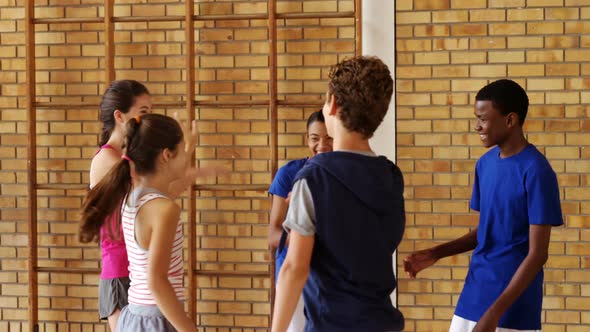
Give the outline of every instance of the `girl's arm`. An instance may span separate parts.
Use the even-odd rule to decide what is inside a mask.
[[[311,258],[315,240],[315,236],[304,236],[293,230],[290,234],[290,244],[287,256],[281,268],[277,285],[277,289],[272,326],[272,332],[281,332],[286,331],[291,320],[302,291],[309,275]]]
[[[270,213],[270,220],[268,240],[269,244],[272,249],[276,249],[279,244],[283,228],[282,225],[285,219],[287,212],[288,208],[288,204],[285,198],[277,195],[272,195],[272,205]]]
[[[149,248],[148,261],[148,286],[153,295],[158,307],[169,322],[179,331],[183,332],[187,331],[196,332],[197,330],[194,324],[185,313],[183,305],[178,299],[173,288],[168,279],[168,268],[170,264],[171,252],[176,230],[177,223],[179,222],[180,210],[179,206],[172,201],[167,199],[155,199],[145,204],[140,211],[139,217],[143,221],[141,224],[146,226],[141,233],[147,238],[149,238],[149,242],[146,247],[139,238],[144,236],[138,236],[138,242],[145,248]]]

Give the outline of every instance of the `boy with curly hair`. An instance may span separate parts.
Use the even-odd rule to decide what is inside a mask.
[[[337,64],[331,69],[329,85],[323,110],[328,133],[333,139],[333,151],[315,156],[296,176],[284,227],[290,231],[289,251],[279,274],[272,331],[281,332],[287,328],[301,291],[304,297],[306,320],[305,331],[401,331],[404,326],[404,318],[400,311],[392,305],[390,295],[397,285],[393,269],[392,256],[402,238],[405,222],[402,174],[398,167],[384,157],[375,155],[369,144],[369,139],[382,121],[388,109],[393,90],[393,81],[386,65],[379,58],[359,56]]]

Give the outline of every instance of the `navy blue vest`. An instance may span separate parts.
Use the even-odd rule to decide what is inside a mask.
[[[405,226],[405,213],[403,195],[403,177],[398,167],[383,157],[373,157],[347,152],[332,152],[314,156],[297,175],[296,179],[306,178],[312,194],[316,219],[316,231],[310,273],[304,289],[305,312],[307,319],[305,331],[357,331],[361,332],[401,331],[404,326],[404,318],[400,311],[391,304],[390,295],[396,287],[392,256],[402,237]]]

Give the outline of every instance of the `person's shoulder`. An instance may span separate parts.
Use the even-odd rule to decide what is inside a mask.
[[[537,163],[548,164],[548,160],[538,148],[532,144],[529,144],[525,149],[525,158],[530,160],[533,162]]]
[[[146,195],[141,198],[148,199],[148,201],[143,204],[139,212],[142,217],[147,217],[154,220],[162,220],[172,224],[176,224],[180,216],[181,209],[178,204],[166,197],[159,195]]]
[[[487,151],[481,156],[477,159],[475,166],[475,169],[479,171],[484,171],[484,165],[491,163],[498,158],[499,154],[500,154],[500,150],[498,146],[494,146]]]
[[[111,164],[111,165],[119,161],[120,160],[120,156],[116,150],[112,149],[100,149],[93,158],[91,163],[96,166],[104,164]]]
[[[324,169],[325,168],[321,165],[325,165],[326,161],[326,157],[333,152],[328,152],[324,153],[318,154],[311,158],[306,160],[301,166],[301,167],[296,173],[294,180],[295,181],[305,178],[309,180],[309,177],[317,173],[318,170]]]
[[[307,162],[308,158],[301,158],[303,159],[298,159],[292,160],[286,163],[282,168],[289,169],[302,168],[305,164]]]
[[[160,210],[164,213],[174,213],[180,211],[180,207],[172,200],[164,196],[160,195],[153,195],[147,194],[141,198],[147,200],[143,206],[144,208],[156,210]]]
[[[542,173],[554,173],[553,169],[547,158],[533,145],[531,143],[526,149],[526,153],[523,159],[526,164],[526,169],[530,172],[532,171]]]
[[[89,175],[90,177],[90,187],[93,187],[102,180],[102,179],[121,159],[119,155],[115,150],[109,149],[101,149],[93,158],[91,162]]]
[[[494,146],[484,153],[478,160],[478,162],[484,162],[497,157],[500,153],[500,149],[498,146]]]
[[[306,163],[308,159],[307,158],[303,158],[301,159],[291,160],[281,167],[278,172],[281,174],[290,174],[294,176],[301,168],[303,168]]]

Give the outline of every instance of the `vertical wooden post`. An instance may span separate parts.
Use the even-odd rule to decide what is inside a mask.
[[[354,13],[355,17],[355,56],[363,55],[362,54],[362,0],[355,0],[355,9]]]
[[[268,18],[269,62],[269,110],[270,132],[270,168],[273,179],[277,171],[278,167],[278,108],[277,97],[278,93],[277,80],[277,14],[276,10],[277,0],[268,0]],[[271,249],[271,265],[270,270],[271,290],[270,294],[271,298],[270,314],[271,322],[274,309],[275,289],[275,268],[274,251]]]
[[[277,82],[277,37],[276,0],[269,0],[268,6],[269,52],[269,97],[270,127],[271,131],[270,136],[271,156],[270,154],[271,166],[271,170],[273,177],[276,172],[278,167],[278,127]]]
[[[105,50],[105,81],[106,87],[115,79],[114,60],[115,62],[114,55],[115,55],[114,48],[115,48],[114,41],[114,24],[113,20],[114,12],[114,0],[105,0],[104,7],[104,16]]]
[[[34,11],[34,0],[27,0],[25,3],[25,37],[26,59],[26,101],[28,133],[27,168],[28,224],[28,246],[29,250],[28,265],[28,309],[29,331],[34,332],[39,331],[38,320],[38,285],[37,264],[38,256],[37,247],[38,243],[37,234],[37,194],[36,187],[37,181],[36,176],[37,170],[36,147],[36,114],[35,101],[36,97],[35,40]]]
[[[188,194],[188,255],[187,259],[188,261],[188,292],[190,292],[187,297],[188,313],[195,323],[197,322],[196,290],[197,286],[195,273],[196,265],[196,193],[194,189],[194,184],[191,184]],[[191,122],[195,119],[193,103],[195,93],[194,46],[194,1],[190,0],[185,0],[185,35],[186,69],[186,103],[187,119]],[[191,166],[195,167],[195,154],[193,153],[191,159]]]

